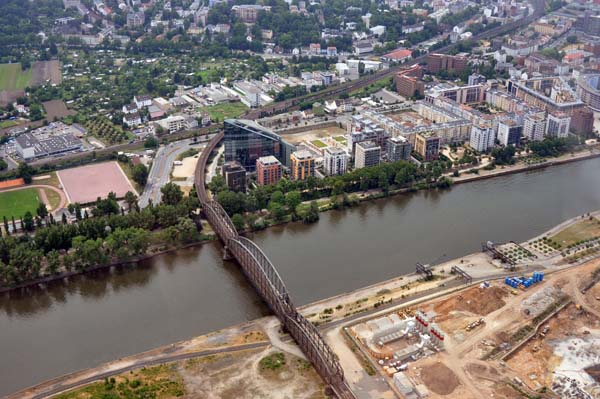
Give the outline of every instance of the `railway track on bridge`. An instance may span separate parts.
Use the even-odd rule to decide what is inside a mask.
[[[288,290],[273,264],[259,247],[249,239],[239,235],[230,218],[220,204],[209,197],[205,187],[205,170],[209,159],[218,144],[223,139],[224,135],[222,131],[211,140],[199,158],[195,173],[195,183],[198,196],[201,203],[204,215],[224,245],[224,250],[236,260],[246,276],[260,295],[280,321],[289,334],[295,341],[326,383],[328,393],[342,399],[356,399],[345,379],[342,368],[335,354],[324,340],[317,328],[303,316],[299,312],[291,300]]]
[[[224,250],[235,259],[256,290],[278,318],[326,383],[328,392],[340,399],[356,399],[345,378],[343,370],[336,355],[325,341],[316,327],[301,315],[293,303],[287,289],[276,268],[260,248],[249,239],[239,235],[229,216],[218,202],[210,198],[205,185],[206,166],[216,147],[225,138],[222,130],[212,138],[200,155],[195,172],[195,185],[204,215],[224,245]],[[292,108],[304,101],[314,101],[364,87],[379,79],[391,76],[403,67],[399,66],[369,76],[361,80],[327,89],[321,92],[286,101],[251,111],[244,116],[248,118],[256,118]],[[545,0],[535,0],[535,12],[521,20],[492,29],[474,36],[474,39],[489,38],[505,33],[532,22],[544,14]],[[422,56],[412,59],[411,63],[424,61],[426,56]],[[440,52],[448,51],[453,45],[449,45],[436,50]]]

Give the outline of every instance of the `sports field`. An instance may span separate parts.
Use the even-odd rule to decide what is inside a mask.
[[[21,71],[21,65],[17,63],[15,64],[0,64],[0,91],[5,90],[14,90],[23,89],[29,86],[31,80],[32,74],[32,68],[25,71]]]
[[[38,190],[34,188],[28,188],[26,189],[12,191],[0,192],[0,223],[5,215],[10,220],[13,215],[15,219],[21,219],[28,210],[34,215],[39,204]]]

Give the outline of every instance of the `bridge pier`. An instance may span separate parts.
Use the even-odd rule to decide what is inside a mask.
[[[222,252],[223,260],[230,261],[228,260],[233,260],[234,258],[227,246],[224,246]]]

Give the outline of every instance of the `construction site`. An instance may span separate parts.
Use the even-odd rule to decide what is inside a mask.
[[[384,381],[394,396],[381,396],[404,398],[580,398],[585,399],[600,398],[600,272],[600,259],[584,259],[575,264],[564,262],[566,244],[576,246],[594,239],[589,237],[579,237],[572,243],[563,237],[568,230],[589,229],[590,219],[573,223],[555,234],[533,239],[522,246],[514,243],[500,244],[485,243],[483,250],[495,266],[512,274],[484,281],[429,300],[419,300],[360,319],[344,328],[347,342],[372,380]],[[416,271],[426,280],[431,267],[419,264]],[[356,385],[369,386],[363,377]],[[560,237],[562,248],[551,238]]]

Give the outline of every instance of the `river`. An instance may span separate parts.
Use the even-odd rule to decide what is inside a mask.
[[[478,251],[482,241],[523,241],[573,216],[600,208],[600,158],[561,166],[459,185],[447,191],[418,192],[362,204],[352,209],[323,213],[319,222],[312,225],[292,224],[271,228],[252,237],[276,265],[296,304],[300,305],[413,271],[415,262],[434,263]],[[221,261],[221,245],[212,243],[155,258],[135,267],[124,267],[77,277],[67,282],[53,283],[46,289],[29,289],[0,296],[0,396],[53,377],[259,317],[269,313],[234,263]]]

